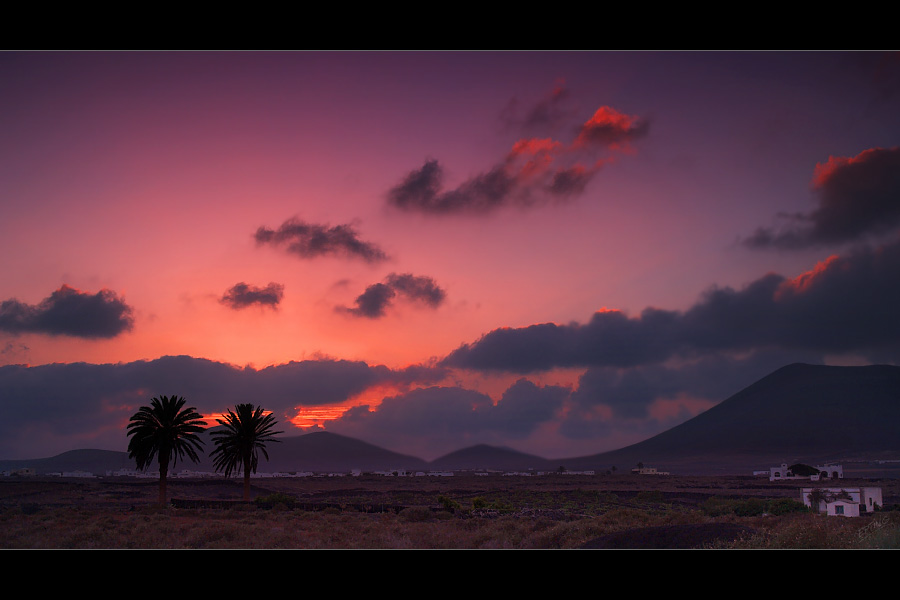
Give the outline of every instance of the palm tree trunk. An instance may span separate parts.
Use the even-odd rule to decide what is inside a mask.
[[[244,470],[244,499],[246,502],[250,502],[250,468],[248,464]]]
[[[167,469],[165,466],[161,466],[159,476],[160,476],[159,495],[159,504],[164,507],[166,503],[167,487]]]

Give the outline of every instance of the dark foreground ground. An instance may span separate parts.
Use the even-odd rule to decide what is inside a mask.
[[[887,511],[850,519],[795,512],[775,515],[746,509],[779,499],[800,500],[801,482],[772,482],[760,477],[715,477],[639,476],[629,475],[556,475],[540,477],[472,476],[403,478],[374,476],[350,477],[253,479],[253,504],[243,504],[241,482],[221,479],[169,480],[170,507],[157,507],[158,483],[152,480],[121,478],[116,479],[0,478],[0,548],[655,548],[846,548],[891,547],[900,540],[900,511]],[[844,479],[841,486],[880,486],[883,490],[885,509],[900,503],[900,479]]]

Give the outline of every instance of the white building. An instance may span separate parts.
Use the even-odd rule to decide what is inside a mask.
[[[815,510],[826,515],[856,517],[865,512],[873,512],[875,508],[883,506],[882,487],[864,487],[862,488],[802,488],[801,493],[801,499],[807,507],[813,508],[813,502],[817,503]]]
[[[807,476],[796,475],[791,471],[786,463],[782,463],[779,467],[771,467],[769,471],[769,481],[802,479],[813,481],[818,481],[824,479],[843,479],[843,470],[842,465],[835,465],[829,464],[812,467],[818,471],[818,474]]]

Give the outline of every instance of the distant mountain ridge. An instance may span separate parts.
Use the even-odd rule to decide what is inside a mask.
[[[766,468],[786,461],[816,463],[860,457],[881,457],[900,458],[900,367],[887,365],[841,367],[798,363],[783,367],[692,419],[642,442],[614,451],[568,460],[570,465],[617,465],[631,468],[638,462],[690,472],[714,472],[730,468]]]
[[[747,473],[750,468],[764,468],[784,461],[816,463],[858,456],[900,458],[900,367],[884,365],[849,367],[794,364],[781,368],[701,414],[648,440],[614,451],[588,456],[559,459],[546,459],[507,448],[479,445],[461,449],[429,462],[334,433],[318,432],[287,438],[268,446],[270,459],[260,463],[261,472],[348,471],[491,469],[504,470],[554,470],[561,466],[571,470],[606,470],[615,465],[620,472],[631,468],[639,462],[682,473]],[[81,470],[99,473],[135,466],[124,451],[78,450],[43,459],[0,461],[0,470],[30,467],[41,473]],[[172,470],[214,471],[208,456],[200,464],[179,462]]]
[[[430,468],[444,470],[464,470],[487,469],[510,471],[547,470],[551,461],[537,456],[524,453],[508,448],[480,444],[453,452],[436,459],[430,463]]]

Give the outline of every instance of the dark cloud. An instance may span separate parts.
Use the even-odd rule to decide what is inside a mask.
[[[770,273],[741,289],[714,288],[704,293],[694,306],[683,312],[649,308],[635,318],[618,311],[598,311],[588,323],[561,325],[550,323],[514,329],[508,328],[493,330],[474,343],[461,346],[442,362],[447,366],[526,373],[561,367],[630,367],[659,363],[674,357],[700,356],[710,353],[775,348],[834,353],[866,353],[900,357],[900,320],[891,318],[900,302],[900,242],[874,249],[860,248],[844,257],[835,256],[793,279]]]
[[[436,214],[462,212],[486,213],[513,200],[512,195],[516,191],[517,183],[511,173],[502,165],[497,166],[486,172],[475,176],[453,190],[441,191],[444,174],[443,169],[436,160],[427,160],[423,167],[408,174],[402,183],[391,190],[388,194],[389,203],[400,209]]]
[[[393,290],[413,300],[422,302],[432,307],[437,307],[446,299],[446,292],[436,284],[432,278],[425,276],[415,276],[409,273],[403,274],[390,273],[387,277],[385,281]]]
[[[574,110],[566,104],[571,98],[570,92],[561,81],[554,87],[552,91],[533,105],[524,109],[520,107],[520,101],[514,97],[501,113],[501,121],[506,128],[520,129],[527,133],[538,132],[553,132],[558,130],[574,116]]]
[[[577,136],[570,145],[551,139],[528,138],[517,141],[507,155],[496,164],[466,180],[454,188],[444,189],[445,172],[442,166],[436,159],[427,159],[423,166],[408,173],[399,184],[387,192],[388,205],[406,211],[438,215],[463,213],[485,214],[505,206],[527,207],[580,195],[594,176],[610,159],[596,157],[597,151],[624,151],[630,149],[630,142],[647,134],[648,126],[645,120],[620,113],[609,107],[602,107],[577,130]]]
[[[744,245],[754,248],[798,249],[819,246],[830,246],[895,232],[900,228],[900,148],[883,149],[877,148],[865,151],[852,158],[830,158],[828,162],[818,165],[811,183],[819,206],[808,214],[782,215],[785,225],[779,228],[760,228],[751,236],[743,241]]]
[[[254,235],[257,244],[285,247],[288,252],[304,258],[315,258],[323,256],[333,256],[359,258],[369,262],[379,262],[387,259],[387,255],[377,245],[360,240],[354,228],[347,224],[332,226],[306,223],[298,219],[294,218],[286,221],[276,230],[260,226]]]
[[[92,339],[103,338],[112,338],[124,332],[132,330],[133,324],[133,310],[115,292],[105,289],[93,294],[82,292],[64,284],[60,289],[55,291],[37,305],[30,305],[14,299],[5,300],[0,305],[0,330],[15,334],[26,333],[38,333],[52,335],[60,335]]]
[[[437,160],[428,159],[421,168],[412,171],[395,187],[388,194],[389,203],[401,209],[408,210],[423,210],[427,212],[448,212],[453,209],[444,202],[438,201],[443,183],[444,172]]]
[[[396,445],[399,439],[414,446],[426,441],[432,454],[438,447],[450,451],[475,443],[499,443],[507,439],[524,439],[533,433],[542,425],[554,419],[571,392],[568,388],[556,386],[540,386],[523,379],[510,386],[496,404],[487,394],[459,387],[431,387],[416,389],[400,395],[384,398],[378,407],[360,406],[347,411],[341,418],[329,424],[329,429],[343,434],[357,437],[390,447]]]
[[[571,394],[571,389],[559,386],[540,386],[526,379],[520,379],[506,390],[498,403],[492,408],[488,423],[492,429],[514,437],[525,437],[530,434],[540,425],[552,420]]]
[[[224,304],[234,309],[241,309],[253,305],[266,306],[276,308],[282,300],[284,289],[284,285],[273,282],[264,287],[251,286],[243,282],[241,282],[228,289],[220,300]]]
[[[593,177],[596,171],[575,165],[577,166],[557,170],[553,175],[548,190],[553,195],[559,197],[564,197],[574,195],[579,195],[583,193],[587,185]]]
[[[382,317],[396,296],[400,295],[411,301],[424,304],[432,308],[436,308],[446,299],[446,292],[436,284],[432,278],[425,276],[415,276],[409,273],[403,274],[391,273],[385,279],[383,283],[372,284],[366,288],[365,292],[356,298],[354,307],[338,307],[337,311],[373,319]]]
[[[121,450],[126,446],[125,424],[130,416],[153,396],[175,394],[184,397],[203,414],[218,413],[237,403],[252,399],[275,413],[280,421],[296,416],[297,407],[338,404],[376,385],[392,385],[402,389],[411,384],[434,385],[447,374],[444,368],[421,366],[397,371],[356,361],[322,359],[294,362],[257,369],[184,356],[171,356],[149,361],[101,365],[80,363],[33,366],[12,365],[0,367],[0,409],[5,417],[0,421],[0,458],[35,458],[77,448],[101,448]]]
[[[372,319],[379,318],[385,315],[385,311],[396,293],[389,285],[382,283],[377,283],[367,287],[365,291],[355,301],[355,307],[349,308],[340,307],[339,310],[358,316]]]

